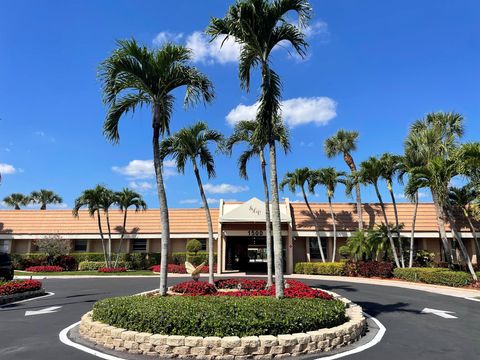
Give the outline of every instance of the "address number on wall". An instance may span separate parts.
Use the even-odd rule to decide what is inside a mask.
[[[261,230],[248,230],[248,236],[263,236],[264,234],[265,233]]]

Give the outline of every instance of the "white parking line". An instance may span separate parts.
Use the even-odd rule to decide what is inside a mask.
[[[343,357],[361,352],[370,348],[379,343],[383,337],[386,331],[386,329],[380,321],[366,313],[363,313],[366,317],[372,320],[379,328],[379,330],[372,340],[367,343],[360,346],[351,350],[346,351],[341,353],[329,356],[319,358],[319,360],[329,360],[338,359]],[[101,352],[97,350],[92,349],[86,346],[76,343],[69,339],[67,335],[70,330],[76,326],[80,324],[80,321],[73,324],[62,330],[59,334],[59,338],[61,342],[68,346],[72,347],[103,359],[110,360],[127,360],[123,358]]]

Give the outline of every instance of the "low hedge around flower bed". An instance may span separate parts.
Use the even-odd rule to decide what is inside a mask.
[[[294,272],[298,274],[319,275],[335,275],[340,276],[345,275],[345,268],[346,262],[325,262],[327,263],[319,262],[301,262],[295,264]]]
[[[32,291],[40,290],[42,287],[42,282],[35,280],[22,280],[18,281],[11,281],[0,285],[0,296],[10,295]]]
[[[346,321],[344,304],[338,300],[308,299],[285,299],[279,300],[273,297],[256,296],[252,297],[184,296],[149,297],[142,296],[110,298],[95,303],[93,310],[93,320],[102,322],[116,327],[134,331],[167,335],[204,336],[251,336],[289,334],[303,332],[340,325]]]
[[[394,265],[390,262],[364,261],[350,261],[346,262],[303,262],[295,264],[295,273],[299,274],[318,275],[354,276],[369,277],[375,277],[388,278],[392,277]]]
[[[443,285],[456,287],[460,287],[468,285],[472,283],[473,279],[471,275],[465,272],[451,270],[443,268],[396,268],[393,275],[397,278],[409,281],[417,282],[421,282],[429,284]]]
[[[63,270],[63,268],[59,266],[32,266],[25,269],[28,272],[62,272]]]

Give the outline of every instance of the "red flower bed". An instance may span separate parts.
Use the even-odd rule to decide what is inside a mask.
[[[180,265],[174,264],[168,264],[167,267],[167,271],[168,273],[172,273],[187,274],[186,270],[185,265],[181,264]],[[148,269],[154,272],[160,272],[160,265],[154,265]],[[209,267],[205,265],[202,269],[201,273],[208,273],[209,271]],[[216,272],[216,265],[214,268],[214,272]]]
[[[123,267],[103,267],[98,269],[98,272],[105,273],[112,273],[127,272],[127,268]]]
[[[26,268],[26,271],[31,272],[62,272],[63,270],[63,268],[59,266],[33,266]]]
[[[219,289],[228,289],[249,290],[247,291],[254,290],[265,290],[267,283],[265,280],[252,280],[240,278],[232,278],[230,279],[222,279],[215,281],[215,286]]]
[[[187,282],[183,282],[176,285],[172,287],[172,291],[183,294],[188,295],[196,296],[197,295],[207,295],[216,294],[217,290],[214,285],[212,285],[206,282],[189,281]]]
[[[8,295],[30,291],[39,290],[42,288],[42,282],[35,280],[23,280],[19,281],[14,281],[8,282],[0,286],[0,296],[4,295]]]
[[[178,284],[172,287],[172,291],[183,294],[193,296],[209,295],[241,297],[248,296],[275,296],[275,286],[265,290],[266,281],[262,280],[234,279],[222,279],[215,282],[216,287],[205,282],[199,282],[191,281]],[[283,295],[287,298],[319,298],[329,300],[334,299],[331,295],[321,290],[314,289],[303,283],[295,280],[287,280],[287,284]],[[217,291],[217,289],[237,289],[238,283],[246,287],[236,291]]]

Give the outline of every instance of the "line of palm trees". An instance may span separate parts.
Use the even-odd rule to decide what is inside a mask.
[[[135,212],[147,209],[147,205],[140,194],[128,188],[123,188],[120,192],[115,192],[108,188],[102,185],[97,185],[95,188],[84,190],[75,202],[72,212],[75,217],[79,217],[79,210],[86,207],[90,216],[96,218],[102,245],[102,249],[106,266],[109,267],[117,267],[120,253],[121,253],[126,233],[127,219],[129,208],[134,207]],[[114,252],[112,246],[112,232],[110,220],[110,210],[117,207],[123,214],[123,223],[120,232],[120,238],[117,251]],[[105,221],[107,226],[107,237],[108,241],[105,240],[104,229],[102,225],[102,217]]]
[[[4,204],[10,207],[12,207],[16,210],[20,210],[21,208],[30,204],[36,204],[40,205],[40,210],[47,210],[47,205],[58,204],[64,203],[62,197],[50,190],[42,189],[40,190],[31,192],[31,194],[27,195],[20,193],[13,193],[3,199]]]
[[[318,218],[309,203],[305,189],[308,184],[308,191],[313,194],[316,186],[320,185],[326,187],[334,233],[332,262],[335,258],[336,244],[336,222],[331,203],[337,184],[344,184],[348,195],[356,188],[357,209],[361,209],[359,185],[373,187],[379,203],[383,219],[380,231],[386,233],[390,248],[390,252],[397,267],[406,267],[405,248],[400,231],[404,227],[399,222],[396,198],[392,185],[396,179],[401,183],[408,177],[404,190],[407,198],[415,204],[412,215],[412,225],[409,248],[408,268],[413,266],[415,224],[418,210],[419,192],[422,188],[430,190],[436,212],[437,222],[445,256],[450,267],[459,263],[455,249],[451,245],[446,232],[446,224],[450,227],[454,241],[459,246],[461,255],[474,279],[476,275],[454,216],[454,208],[461,210],[473,235],[476,254],[480,259],[480,246],[472,219],[480,215],[479,207],[480,199],[478,190],[480,186],[480,143],[458,143],[464,132],[463,118],[459,113],[437,112],[428,114],[422,119],[414,122],[405,141],[403,156],[386,153],[379,157],[372,156],[361,163],[358,170],[351,154],[357,147],[358,132],[341,130],[325,141],[324,149],[327,156],[331,157],[341,153],[351,171],[348,175],[331,167],[317,170],[302,167],[286,173],[280,185],[282,190],[286,185],[293,194],[299,188],[315,225],[318,244],[322,262],[326,261],[322,248]],[[384,181],[392,202],[394,213],[394,225],[389,221],[380,189],[380,181]],[[367,239],[362,223],[361,212],[357,212],[359,234],[355,235],[356,239]],[[453,179],[458,176],[462,177],[467,183],[461,188],[450,186]]]
[[[207,76],[191,65],[191,51],[183,46],[167,43],[162,48],[151,50],[133,40],[123,40],[117,42],[118,48],[100,66],[100,76],[103,86],[104,101],[108,108],[104,126],[104,135],[115,144],[120,141],[119,124],[122,116],[143,106],[151,109],[152,143],[154,165],[161,216],[162,234],[160,274],[160,294],[165,295],[167,291],[167,256],[170,237],[168,207],[162,171],[163,162],[166,152],[176,159],[179,170],[183,171],[184,159],[191,160],[209,220],[208,210],[194,159],[200,158],[204,155],[183,148],[179,140],[169,140],[171,145],[164,148],[161,142],[169,133],[175,99],[174,90],[185,87],[184,107],[190,107],[200,102],[209,103],[214,100],[214,88]],[[223,18],[212,18],[206,32],[212,38],[230,38],[240,45],[239,76],[241,88],[249,93],[251,72],[259,68],[261,75],[261,81],[255,125],[251,135],[256,147],[262,150],[268,147],[270,176],[269,193],[271,197],[271,213],[276,297],[283,297],[284,287],[278,180],[276,162],[277,129],[282,126],[280,102],[282,93],[282,83],[279,75],[273,70],[271,54],[276,45],[289,43],[299,56],[305,57],[308,46],[304,32],[313,11],[308,0],[279,0],[272,2],[265,0],[239,0],[231,6]],[[210,251],[209,260],[210,272],[208,281],[213,282],[213,251]],[[290,14],[298,16],[298,25],[292,24]],[[213,175],[206,164],[200,160],[200,164],[206,168],[209,176]],[[197,130],[203,126],[194,125],[189,131]],[[208,249],[212,250],[213,242],[210,236]],[[210,131],[202,128],[201,133],[205,135]],[[179,155],[180,151],[188,156]],[[177,137],[185,135],[180,132]]]

